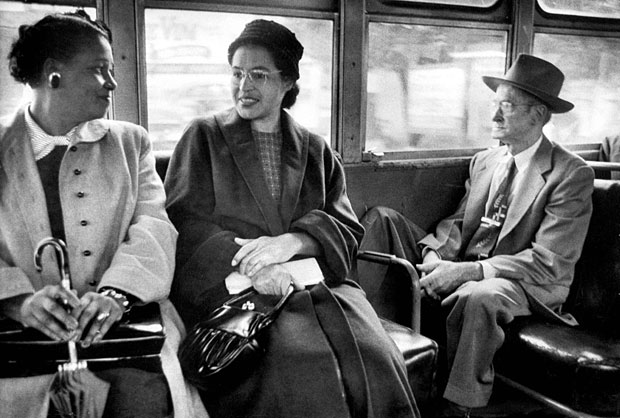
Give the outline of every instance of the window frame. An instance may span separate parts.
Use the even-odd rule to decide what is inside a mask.
[[[609,19],[587,16],[578,16],[572,15],[554,14],[544,11],[537,0],[524,0],[533,4],[527,6],[532,8],[531,34],[527,52],[533,51],[533,44],[536,34],[568,35],[575,36],[587,36],[620,39],[620,27],[619,23],[620,19]],[[577,152],[585,158],[590,159],[597,160],[600,147],[599,143],[580,143],[576,144],[567,144],[566,148],[572,151]]]
[[[334,32],[332,40],[332,46],[334,53],[332,60],[332,80],[338,80],[338,13],[328,10],[329,2],[322,0],[320,7],[313,9],[300,10],[296,8],[276,6],[279,2],[291,6],[285,2],[271,1],[264,5],[258,1],[254,2],[261,5],[225,4],[207,1],[136,0],[136,22],[138,38],[136,39],[138,47],[137,59],[136,70],[138,74],[137,87],[139,99],[135,105],[138,110],[137,119],[144,128],[148,127],[148,104],[146,80],[146,68],[145,9],[169,9],[193,11],[239,13],[261,15],[272,15],[301,18],[329,20],[333,22]],[[332,95],[331,136],[331,145],[335,150],[337,145],[338,119],[336,94],[337,96],[337,83],[332,82],[331,97]],[[300,4],[302,0],[293,0]]]
[[[541,5],[539,0],[536,0],[536,24],[540,25],[549,24],[560,25],[568,27],[581,27],[579,26],[595,27],[601,29],[606,27],[611,29],[614,25],[617,27],[620,21],[620,17],[616,18],[606,18],[598,16],[571,14],[564,14],[549,12],[545,11]]]
[[[508,31],[506,69],[520,53],[531,53],[535,34],[540,33],[620,38],[619,20],[545,13],[536,0],[502,0],[488,8],[410,3],[388,0],[314,0],[309,7],[307,0],[191,0],[185,1],[163,0],[47,0],[44,4],[80,7],[96,7],[97,15],[108,23],[113,33],[113,48],[118,82],[124,87],[115,92],[110,112],[110,117],[148,126],[147,119],[144,16],[144,8],[172,8],[181,10],[218,11],[310,18],[328,19],[333,22],[333,32],[331,143],[333,148],[341,153],[346,163],[376,162],[380,157],[363,153],[365,145],[367,63],[369,22],[376,22],[455,26]],[[458,159],[472,155],[480,149],[462,148],[451,150],[387,152],[381,160],[420,160],[423,164],[426,159]],[[569,148],[581,152],[594,153],[598,144],[570,144]]]
[[[511,35],[513,30],[512,26],[506,23],[488,22],[483,22],[464,20],[456,20],[410,16],[400,16],[372,14],[367,18],[365,31],[368,35],[370,23],[403,24],[455,28],[453,27],[487,30],[507,31],[506,43],[506,48],[507,62],[511,54]],[[425,150],[388,151],[379,153],[369,152],[365,150],[365,144],[360,144],[359,160],[355,159],[356,155],[345,155],[345,161],[362,162],[381,160],[400,160],[423,159],[468,157],[472,156],[477,152],[485,148],[452,148]],[[363,117],[364,124],[363,128],[365,132],[366,112],[366,102],[361,110]],[[366,93],[366,78],[368,74],[367,64],[364,69],[364,93]],[[369,46],[367,42],[365,46],[365,56],[369,55]],[[436,140],[441,141],[443,137],[437,137]]]

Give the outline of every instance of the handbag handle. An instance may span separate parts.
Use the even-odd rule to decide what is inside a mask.
[[[278,302],[269,312],[265,313],[265,316],[271,317],[278,313],[291,295],[294,291],[294,287],[292,282],[291,282],[286,292]],[[224,303],[224,306],[231,307],[229,306],[244,299],[253,294],[259,294],[254,288],[250,287],[237,295],[236,297],[230,299]]]

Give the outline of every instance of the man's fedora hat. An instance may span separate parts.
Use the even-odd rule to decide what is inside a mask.
[[[570,111],[575,105],[558,97],[564,81],[564,75],[557,67],[546,61],[531,55],[521,54],[507,72],[503,78],[499,77],[483,76],[483,82],[495,92],[499,84],[509,84],[525,91],[535,96],[548,106],[552,113],[564,113]]]

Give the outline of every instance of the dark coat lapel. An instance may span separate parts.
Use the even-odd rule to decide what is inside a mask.
[[[296,123],[293,120],[284,110],[281,115],[283,136],[282,161],[281,160],[282,172],[282,188],[281,209],[282,225],[284,230],[288,230],[300,197],[300,193],[306,169],[308,154],[309,134],[307,130]]]
[[[225,141],[229,148],[235,164],[242,176],[266,223],[268,232],[273,235],[280,235],[284,232],[277,205],[271,196],[265,180],[260,160],[258,159],[249,121],[242,119],[233,107],[228,113],[218,113],[215,117],[222,132]]]

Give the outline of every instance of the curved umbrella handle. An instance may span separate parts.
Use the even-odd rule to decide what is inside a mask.
[[[34,263],[37,271],[42,271],[41,256],[46,246],[51,246],[55,249],[58,261],[58,264],[61,277],[61,284],[65,289],[70,290],[72,286],[69,269],[67,247],[63,240],[57,238],[49,237],[39,241],[34,252]]]

